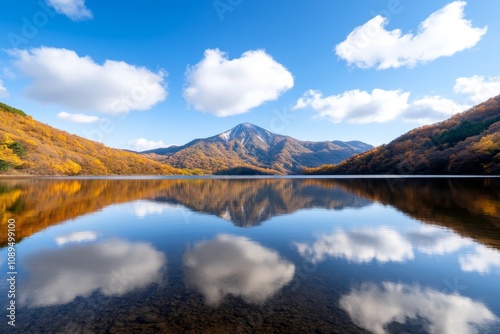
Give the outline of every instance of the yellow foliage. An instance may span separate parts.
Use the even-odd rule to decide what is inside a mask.
[[[50,185],[47,190],[48,193],[63,193],[68,195],[72,195],[80,191],[81,187],[81,183],[79,181],[73,180],[75,181],[67,182],[60,182]]]
[[[2,144],[7,145],[13,144],[15,142],[13,138],[8,133],[4,133],[3,137]]]
[[[38,147],[38,143],[34,140],[30,139],[25,139],[24,142],[29,145],[32,146],[36,147],[37,145]]]
[[[22,166],[23,162],[14,152],[9,146],[10,145],[16,142],[14,140],[9,134],[5,133],[4,133],[2,137],[2,141],[0,143],[0,161],[1,161],[5,162],[15,167]]]
[[[53,168],[65,175],[77,175],[81,170],[82,169],[80,165],[73,161],[69,160],[67,160],[67,161],[61,164],[55,164],[54,163]]]
[[[16,189],[9,192],[0,194],[0,212],[7,212],[7,209],[13,205],[20,197],[22,195],[23,191],[19,189]]]

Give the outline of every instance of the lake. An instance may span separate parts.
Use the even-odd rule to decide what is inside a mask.
[[[10,178],[0,180],[0,250],[2,322],[0,332],[33,333],[431,333],[500,333],[500,178],[494,178],[155,178],[91,178],[57,179]],[[8,298],[8,219],[16,220],[15,298]],[[9,300],[15,300],[15,329],[7,325]]]

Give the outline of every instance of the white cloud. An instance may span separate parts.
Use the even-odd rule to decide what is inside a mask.
[[[400,90],[390,90],[374,89],[371,93],[364,91],[357,90],[347,91],[342,94],[323,97],[322,93],[318,91],[312,90],[307,91],[296,103],[294,110],[311,107],[317,112],[319,117],[326,117],[336,124],[345,121],[352,123],[386,122],[394,119],[403,113],[408,107],[408,99],[411,94]]]
[[[4,87],[3,82],[0,78],[0,97],[8,97],[9,95],[7,89]]]
[[[130,149],[138,152],[146,151],[158,148],[166,147],[169,146],[165,144],[162,140],[156,141],[148,140],[144,138],[140,138],[138,139],[132,140],[128,142],[128,145]]]
[[[60,236],[56,237],[55,239],[56,243],[60,246],[70,243],[78,243],[95,241],[97,239],[97,235],[95,232],[91,231],[82,231],[80,232],[75,232],[68,235]]]
[[[430,124],[447,119],[453,115],[467,110],[472,106],[457,104],[455,101],[437,96],[427,96],[423,98],[412,102],[410,107],[405,112],[402,118],[406,121],[417,122],[423,124]]]
[[[393,322],[405,323],[410,319],[418,320],[422,318],[429,323],[426,331],[432,334],[467,334],[478,333],[479,328],[499,319],[483,304],[458,294],[447,294],[428,288],[424,288],[417,285],[413,286],[389,282],[385,282],[380,286],[370,283],[365,284],[358,288],[352,289],[350,293],[340,298],[340,306],[348,313],[355,324],[376,334],[387,334],[386,326]]]
[[[97,121],[100,119],[96,116],[91,116],[80,113],[76,114],[72,114],[65,112],[61,112],[56,116],[59,118],[68,121],[78,123],[92,123]]]
[[[296,267],[291,263],[281,258],[277,252],[264,247],[244,237],[225,235],[219,235],[214,240],[201,242],[186,251],[183,259],[189,282],[197,288],[205,297],[208,304],[217,304],[227,295],[240,296],[246,301],[252,303],[263,303],[292,280]]]
[[[477,75],[470,77],[461,77],[457,79],[453,90],[457,93],[469,95],[472,102],[476,104],[483,102],[496,95],[500,94],[500,77],[494,77],[486,79],[482,76]]]
[[[470,253],[459,257],[459,262],[462,270],[468,272],[472,272],[474,271],[482,274],[489,273],[494,270],[500,273],[500,251],[485,247],[482,245],[477,245],[475,248],[474,253]]]
[[[184,98],[198,110],[211,113],[219,117],[223,117],[245,113],[254,108],[268,101],[276,100],[282,93],[292,88],[294,84],[293,76],[284,66],[277,62],[263,50],[246,51],[240,58],[229,60],[227,54],[217,49],[209,49],[205,51],[204,59],[193,67],[188,68],[186,75],[187,86],[184,91]]]
[[[464,8],[467,2],[461,1],[454,1],[432,14],[420,24],[417,34],[408,33],[404,35],[400,29],[389,31],[384,28],[388,23],[387,17],[377,16],[350,33],[346,39],[335,47],[336,54],[350,64],[363,68],[377,67],[379,69],[398,68],[404,66],[414,66],[420,63],[425,63],[441,57],[451,56],[458,52],[471,48],[476,45],[487,31],[487,27],[481,28],[473,27],[472,22],[465,19]]]
[[[46,2],[50,7],[54,8],[57,13],[65,15],[69,18],[74,21],[86,20],[94,18],[92,12],[87,8],[85,4],[85,0],[46,0]]]
[[[181,208],[183,206],[166,203],[161,203],[149,201],[137,201],[132,204],[132,210],[136,217],[143,218],[149,215],[158,215],[162,214],[165,210],[175,210]]]
[[[114,114],[119,114],[134,110],[147,110],[166,98],[167,94],[164,84],[164,73],[161,69],[157,74],[145,68],[131,65],[121,61],[107,60],[101,65],[93,61],[89,56],[81,57],[74,51],[65,49],[42,47],[37,49],[23,50],[16,49],[7,51],[15,58],[15,66],[34,81],[27,89],[28,96],[40,102],[45,103],[59,104],[72,109],[99,111]]]
[[[31,307],[66,304],[78,297],[87,297],[95,291],[99,291],[107,296],[120,296],[133,290],[146,287],[150,284],[161,281],[162,271],[166,263],[165,255],[146,243],[134,243],[118,240],[109,240],[101,243],[76,245],[55,250],[49,250],[28,257],[23,263],[29,276],[20,289],[20,302]]]
[[[340,257],[356,263],[363,263],[375,260],[379,262],[402,262],[414,258],[412,247],[405,238],[396,231],[389,228],[382,227],[375,229],[367,228],[348,231],[339,230],[330,235],[324,235],[318,238],[316,242],[311,246],[301,243],[297,243],[296,246],[300,254],[310,261],[315,262],[323,261],[327,257]]]

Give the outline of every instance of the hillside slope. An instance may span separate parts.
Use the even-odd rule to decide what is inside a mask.
[[[273,174],[280,173],[296,173],[306,167],[319,166],[326,163],[338,163],[352,155],[366,151],[373,146],[358,141],[348,142],[333,141],[317,142],[300,141],[291,137],[276,134],[250,123],[243,123],[225,132],[209,138],[194,140],[183,146],[177,146],[149,151],[143,153],[179,168],[198,168],[211,173],[226,174],[235,173],[243,169],[249,169],[257,172]]]
[[[189,171],[177,169],[167,165],[137,154],[107,147],[102,144],[59,130],[37,121],[19,110],[0,103],[0,175],[134,175],[143,174],[150,175],[173,174],[188,174]]]
[[[464,112],[456,115],[446,121],[414,129],[386,145],[382,145],[362,154],[356,155],[337,165],[323,166],[319,168],[304,169],[304,174],[348,174],[353,175],[362,174],[433,175],[500,175],[500,95]]]

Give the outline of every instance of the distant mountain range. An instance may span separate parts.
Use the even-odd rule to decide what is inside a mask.
[[[500,175],[500,96],[497,96],[465,112],[456,115],[445,121],[415,129],[405,134],[386,145],[379,146],[367,152],[350,158],[337,165],[328,165],[317,168],[304,169],[304,174],[310,174],[355,175],[359,174],[442,175],[448,174],[457,175]]]
[[[291,137],[276,134],[250,123],[243,123],[223,133],[207,138],[194,140],[183,146],[174,146],[143,152],[141,153],[159,161],[167,163],[177,168],[200,169],[207,173],[222,174],[292,174],[299,173],[303,168],[320,166],[324,164],[336,164],[356,154],[364,152],[374,147],[368,144],[358,141],[343,142],[339,141],[329,141],[319,142],[301,141]]]

